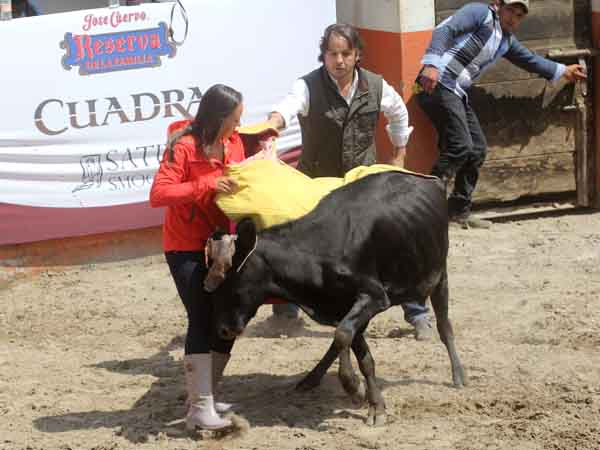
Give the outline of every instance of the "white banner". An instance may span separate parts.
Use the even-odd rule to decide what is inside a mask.
[[[180,47],[167,37],[173,3],[147,4],[135,7],[106,8],[19,19],[0,23],[3,62],[0,77],[2,103],[0,117],[0,203],[51,208],[81,208],[145,202],[164,147],[168,123],[194,115],[203,92],[214,83],[226,83],[243,93],[245,108],[242,122],[246,124],[264,120],[271,107],[288,92],[294,80],[317,67],[318,41],[326,25],[335,22],[335,2],[331,0],[187,0],[182,2],[189,18],[189,35]],[[278,148],[283,151],[301,144],[298,125],[292,127],[279,139]],[[173,25],[175,41],[183,39],[185,24],[176,7]]]

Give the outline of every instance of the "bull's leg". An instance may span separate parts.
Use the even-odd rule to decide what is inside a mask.
[[[307,391],[312,389],[319,385],[322,378],[333,363],[339,354],[339,349],[332,343],[326,353],[316,366],[296,385],[296,390],[303,391]]]
[[[361,372],[365,378],[367,388],[367,392],[369,407],[369,411],[367,424],[373,426],[381,426],[385,424],[387,419],[385,408],[385,403],[380,388],[376,385],[375,374],[375,363],[363,333],[357,334],[352,344],[352,349],[357,359]]]
[[[456,387],[460,388],[466,385],[466,379],[464,371],[455,348],[453,330],[448,315],[448,282],[447,273],[445,270],[443,276],[431,295],[431,303],[433,307],[436,318],[438,332],[442,341],[446,347],[448,352],[451,364],[453,382]]]
[[[364,387],[361,385],[360,380],[354,371],[351,363],[349,349],[341,351],[338,376],[344,389],[351,397],[354,403],[358,404],[362,404],[365,398],[365,394]],[[333,363],[339,352],[333,342],[327,352],[315,368],[296,385],[296,390],[301,391],[307,391],[312,389],[319,385],[322,378]]]
[[[354,403],[358,404],[362,404],[365,398],[365,391],[352,367],[350,359],[349,349],[346,349],[340,353],[340,360],[338,376],[344,389],[351,397]],[[299,391],[307,391],[317,387],[320,383],[322,378],[333,363],[339,353],[333,342],[324,356],[310,373],[306,376],[297,384],[295,389]]]
[[[362,286],[362,292],[357,296],[357,300],[349,311],[339,324],[335,331],[334,340],[334,344],[341,354],[351,346],[355,338],[366,326],[375,315],[389,308],[390,302],[381,285],[377,283],[372,282]],[[369,425],[379,424],[385,421],[385,405],[383,401],[377,402],[377,389],[373,378],[371,384],[367,383],[367,398],[369,402],[369,417],[367,421]],[[377,419],[378,415],[381,415],[382,419]],[[375,388],[375,392],[370,391]],[[372,368],[374,373],[374,364]]]
[[[340,359],[338,376],[343,388],[351,398],[353,402],[357,405],[363,404],[366,395],[364,386],[361,383],[352,366],[350,355],[350,349],[347,348],[340,353]]]
[[[377,314],[386,310],[390,307],[391,303],[381,284],[374,281],[363,282],[355,302],[350,310],[339,323],[335,331],[334,338],[334,344],[340,351],[345,348],[349,348],[356,334],[364,329],[372,318]]]

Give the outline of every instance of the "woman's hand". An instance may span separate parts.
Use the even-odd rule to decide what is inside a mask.
[[[216,177],[216,187],[215,189],[217,193],[221,193],[230,194],[234,193],[238,188],[237,182],[232,178],[226,176]]]

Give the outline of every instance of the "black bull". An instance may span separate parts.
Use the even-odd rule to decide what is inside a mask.
[[[223,273],[223,264],[218,264],[217,282],[208,275],[204,285],[213,291],[218,333],[223,337],[232,339],[239,335],[267,298],[278,297],[298,305],[313,319],[319,323],[336,327],[333,342],[321,361],[297,386],[301,389],[309,389],[316,386],[336,358],[340,356],[339,376],[345,390],[354,398],[366,397],[369,404],[368,425],[380,425],[386,422],[385,403],[375,381],[374,362],[363,334],[371,319],[391,306],[407,302],[424,302],[429,297],[435,313],[438,332],[449,353],[454,386],[461,387],[465,384],[465,376],[455,348],[452,328],[448,316],[448,280],[447,273],[448,229],[447,206],[444,189],[439,180],[398,172],[385,172],[367,176],[332,192],[324,198],[313,211],[300,219],[257,232],[252,221],[245,219],[238,224],[235,252],[220,251],[226,255],[233,255]],[[366,381],[366,393],[352,368],[349,351],[351,347]],[[234,239],[228,239],[228,245],[233,245]]]

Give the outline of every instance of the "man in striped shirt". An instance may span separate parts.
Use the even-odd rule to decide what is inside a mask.
[[[551,81],[556,81],[563,78],[571,82],[587,78],[581,66],[576,64],[568,66],[551,61],[535,54],[521,44],[513,34],[529,11],[529,0],[495,0],[491,5],[480,3],[468,3],[435,28],[430,45],[422,59],[423,66],[416,82],[422,89],[417,98],[420,105],[432,121],[438,132],[440,155],[431,172],[446,181],[454,175],[454,188],[448,199],[449,219],[467,227],[489,228],[492,223],[471,216],[472,197],[487,150],[487,143],[476,115],[469,102],[468,89],[484,70],[499,58],[504,57],[522,69],[535,73]]]

